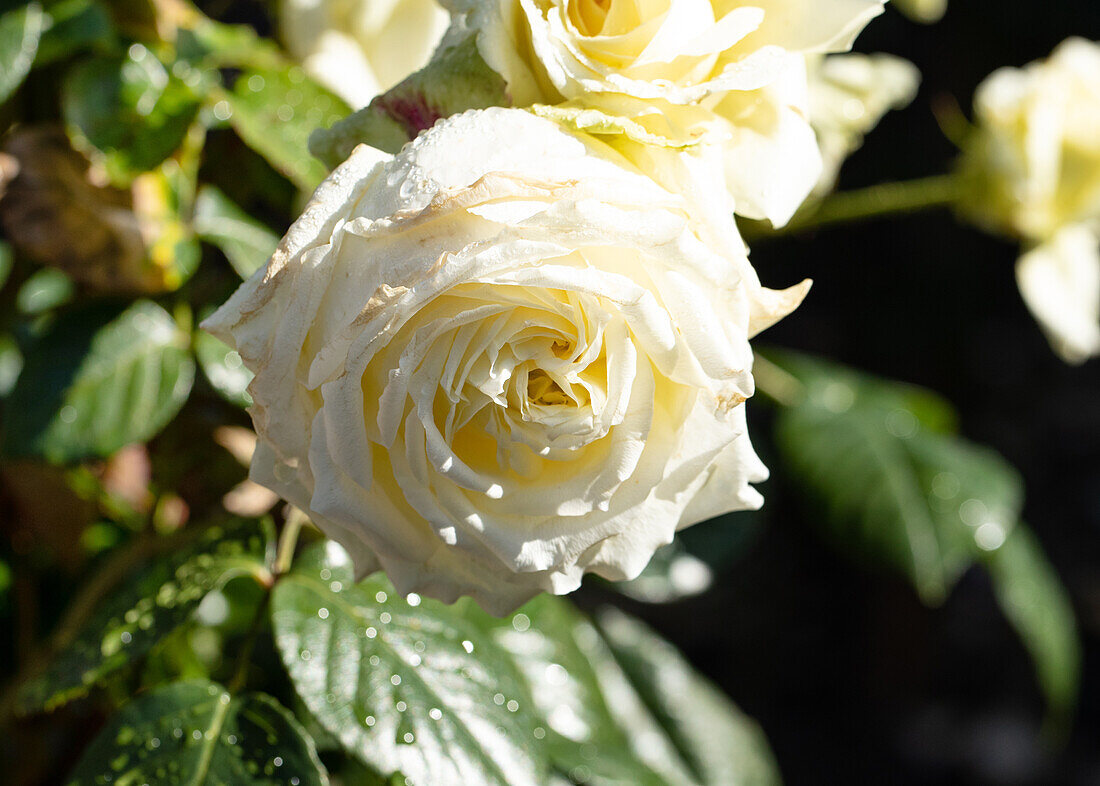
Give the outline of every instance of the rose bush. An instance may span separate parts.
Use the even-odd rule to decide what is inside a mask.
[[[302,63],[307,72],[354,107],[364,106],[373,98],[425,64],[448,26],[448,15],[435,0],[282,0],[279,9],[279,28],[281,36],[291,54]]]
[[[1028,248],[1017,264],[1017,278],[1026,303],[1049,336],[1055,349],[1069,362],[1080,362],[1100,352],[1100,45],[1074,37],[1061,44],[1047,60],[1021,68],[1002,68],[988,77],[975,94],[976,133],[967,148],[963,164],[972,192],[963,205],[973,218],[993,230],[1020,238]]]
[[[767,477],[746,433],[744,401],[753,393],[749,337],[794,309],[809,283],[779,293],[761,287],[740,243],[706,243],[735,229],[701,227],[681,199],[628,167],[609,148],[518,109],[468,111],[442,122],[393,157],[363,146],[324,183],[267,266],[247,282],[204,326],[235,347],[256,377],[250,388],[259,443],[251,475],[309,513],[324,531],[347,546],[362,574],[379,562],[402,593],[415,591],[448,600],[467,593],[492,612],[507,611],[542,590],[561,594],[575,589],[587,570],[614,580],[634,577],[678,529],[727,511],[760,506],[761,496],[749,485]]]
[[[868,21],[882,11],[882,0],[768,0],[730,3],[713,0],[667,0],[647,3],[633,0],[449,0],[458,27],[475,30],[481,55],[507,82],[511,100],[518,106],[565,103],[584,127],[620,132],[650,145],[661,136],[665,145],[681,148],[697,141],[712,141],[723,147],[726,183],[740,214],[784,224],[816,184],[822,167],[814,133],[808,119],[806,55],[845,50]]]

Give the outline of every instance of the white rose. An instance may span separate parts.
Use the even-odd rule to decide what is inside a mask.
[[[292,56],[299,60],[309,74],[356,108],[367,105],[374,96],[391,87],[426,64],[448,26],[449,16],[435,0],[281,0],[279,8],[279,32]]]
[[[626,165],[608,148],[519,109],[490,109],[453,116],[422,135],[394,158],[362,145],[321,187],[267,266],[246,283],[204,326],[235,347],[255,375],[252,414],[259,440],[251,476],[305,510],[324,531],[347,547],[363,573],[377,560],[402,593],[415,591],[449,601],[464,593],[499,614],[541,591],[569,593],[589,570],[615,581],[634,577],[677,529],[731,510],[758,507],[762,498],[749,484],[767,476],[747,437],[743,401],[753,393],[749,336],[793,310],[809,282],[781,293],[762,288],[738,243],[717,251],[702,240],[683,201]]]
[[[815,192],[824,193],[833,189],[841,166],[847,157],[861,146],[864,136],[873,129],[887,112],[907,106],[917,94],[921,74],[911,62],[888,54],[844,54],[813,58],[809,62],[810,121],[817,135],[824,165]]]
[[[975,97],[977,131],[963,161],[974,192],[964,205],[979,221],[997,230],[1020,237],[1030,249],[1020,260],[1017,277],[1025,300],[1050,337],[1055,349],[1069,362],[1080,362],[1100,352],[1100,181],[1100,45],[1080,39],[1068,39],[1046,60],[1019,69],[1005,68],[993,73],[979,88]]]
[[[674,126],[700,125],[709,137],[724,139],[726,182],[740,214],[784,224],[810,192],[822,168],[815,138],[808,122],[805,54],[846,50],[863,26],[882,10],[883,0],[758,0],[754,2],[709,0],[667,0],[641,3],[633,0],[449,0],[457,25],[477,30],[479,50],[487,63],[505,78],[515,106],[569,102],[574,111],[594,110],[635,120],[661,116]],[[635,133],[638,124],[625,123],[618,129],[643,142]],[[699,108],[707,111],[710,120],[699,121]]]

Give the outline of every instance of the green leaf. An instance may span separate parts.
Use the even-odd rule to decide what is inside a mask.
[[[464,607],[467,616],[492,633],[499,646],[511,653],[529,685],[556,770],[576,783],[603,786],[726,786],[731,784],[776,783],[780,780],[767,744],[757,726],[685,663],[672,646],[624,615],[609,611],[602,615],[604,636],[565,599],[543,594],[503,621],[493,618],[469,604]]]
[[[70,786],[98,786],[107,783],[171,786],[326,786],[329,780],[311,739],[289,712],[271,697],[257,692],[236,697],[215,683],[200,680],[175,683],[159,688],[129,703],[111,720],[86,751],[66,784]]]
[[[71,299],[74,289],[72,280],[63,271],[53,268],[42,268],[30,276],[19,289],[16,298],[16,305],[21,313],[35,315],[56,308]]]
[[[285,67],[286,61],[275,42],[258,36],[254,28],[246,25],[220,23],[200,14],[196,13],[183,20],[177,36],[176,47],[178,56],[182,59],[198,63],[207,68],[274,68]]]
[[[126,185],[139,174],[153,169],[180,148],[201,104],[195,90],[175,75],[141,44],[133,44],[123,58],[103,57],[84,61],[70,70],[63,82],[61,100],[63,116],[75,147],[103,165],[112,181],[119,185]]]
[[[279,242],[279,236],[263,224],[250,216],[234,203],[220,190],[213,186],[205,185],[200,191],[196,200],[193,224],[195,231],[201,239],[214,245],[223,252],[233,268],[242,279],[247,279],[258,269],[263,266],[274,252]]]
[[[716,786],[720,784],[778,784],[780,780],[777,768],[762,731],[709,682],[696,673],[676,650],[641,623],[614,609],[608,609],[598,616],[599,628],[621,668],[638,692],[644,704],[666,731],[671,741],[699,783]]]
[[[608,586],[630,598],[649,603],[669,603],[699,594],[711,585],[712,573],[706,562],[688,552],[679,536],[673,542],[658,549],[640,575],[631,580],[622,582],[609,582]]]
[[[1064,724],[1075,706],[1080,678],[1082,652],[1071,602],[1055,571],[1046,559],[1039,543],[1026,526],[1019,523],[1001,547],[985,555],[984,563],[992,581],[995,593],[1006,616],[1018,632],[1035,665],[1038,681],[1046,696],[1051,714],[1057,723]]]
[[[54,463],[66,463],[94,456],[105,456],[130,443],[148,440],[174,418],[188,397],[196,371],[187,347],[187,336],[179,330],[169,314],[150,301],[137,301],[120,314],[118,307],[96,303],[64,313],[28,351],[25,366],[7,402],[2,453],[8,456],[41,456]]]
[[[311,191],[328,175],[326,168],[309,154],[308,143],[310,132],[319,125],[335,123],[349,113],[350,109],[340,98],[308,78],[299,66],[253,69],[240,74],[231,93],[225,94],[227,118],[242,140],[302,190]],[[215,116],[219,114],[220,101],[214,108]]]
[[[938,605],[986,545],[999,544],[1017,521],[1022,503],[1022,484],[1015,471],[994,452],[940,432],[940,426],[949,419],[931,394],[804,359],[790,358],[784,363],[806,387],[799,403],[782,411],[777,424],[778,444],[791,471],[811,495],[822,503],[819,518],[828,536],[842,548],[855,553],[871,564],[884,562],[908,576],[925,602]]]
[[[115,37],[110,18],[103,6],[93,0],[63,0],[48,5],[45,15],[45,26],[34,63],[36,68],[64,59],[87,49],[106,50],[114,43]]]
[[[5,102],[16,91],[30,71],[35,59],[45,21],[41,6],[36,1],[19,8],[0,15],[0,103]]]
[[[344,749],[386,776],[400,770],[413,785],[460,784],[511,786],[545,783],[546,764],[533,732],[535,725],[520,676],[509,658],[453,607],[412,597],[412,606],[379,578],[355,584],[350,558],[337,544],[328,541],[307,551],[273,589],[272,620],[278,649],[298,695],[322,727],[339,739]]]
[[[311,152],[332,169],[346,159],[358,144],[363,143],[394,154],[408,141],[440,119],[471,109],[511,105],[503,78],[488,66],[479,53],[473,34],[438,52],[429,64],[372,101],[370,105],[329,128],[321,128],[314,132],[309,144]]]
[[[243,408],[252,406],[252,398],[246,390],[254,375],[244,366],[240,355],[228,345],[204,331],[197,331],[194,338],[195,353],[204,374],[218,393],[231,403]]]
[[[11,392],[23,367],[24,360],[17,342],[14,337],[8,334],[0,334],[0,398],[5,397]]]
[[[1065,717],[1073,706],[1079,682],[1080,652],[1072,610],[1065,591],[1032,535],[1020,521],[1023,486],[1015,471],[996,453],[945,433],[944,424],[954,420],[935,395],[792,355],[783,361],[806,388],[800,402],[781,411],[777,426],[778,443],[793,475],[821,504],[820,519],[831,539],[842,549],[858,554],[870,563],[884,563],[908,575],[925,603],[941,603],[964,570],[977,563],[986,567],[1007,618],[1016,627],[1032,657],[1052,715]]]
[[[162,639],[187,620],[207,594],[239,576],[251,576],[262,583],[269,583],[273,538],[269,522],[259,527],[254,521],[238,523],[230,527],[215,526],[205,531],[196,543],[156,560],[126,580],[95,612],[42,672],[19,689],[18,705],[22,714],[53,709],[83,695],[104,678],[141,658]]]
[[[0,239],[0,288],[2,288],[7,281],[11,273],[14,266],[14,253],[10,244]]]

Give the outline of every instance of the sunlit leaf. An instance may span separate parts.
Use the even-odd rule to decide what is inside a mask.
[[[35,58],[45,21],[41,6],[38,2],[33,2],[0,15],[0,103],[4,102],[16,91],[30,71]]]
[[[215,118],[221,112],[246,144],[258,153],[302,190],[312,191],[328,173],[326,167],[310,155],[308,141],[310,133],[319,126],[333,124],[348,114],[351,110],[339,97],[314,82],[297,65],[279,68],[254,69],[246,71],[237,78],[232,90],[214,108]]]
[[[389,583],[371,578],[356,585],[348,554],[330,541],[307,551],[273,589],[272,614],[276,643],[296,691],[320,725],[339,740],[344,749],[384,775],[399,771],[415,786],[467,784],[507,786],[544,785],[547,764],[534,735],[535,724],[521,678],[509,658],[453,607],[416,598],[412,605],[395,594]]]
[[[613,589],[636,600],[651,603],[667,603],[696,595],[706,590],[712,582],[712,573],[707,563],[687,551],[680,538],[658,549],[640,575],[629,581],[608,583]]]
[[[74,288],[72,280],[62,271],[51,268],[44,268],[35,272],[24,282],[16,296],[16,304],[19,310],[25,314],[38,314],[53,309],[67,302],[72,296]]]
[[[193,382],[195,367],[187,348],[188,340],[166,311],[149,301],[138,301],[122,312],[116,305],[92,304],[67,312],[27,352],[26,363],[5,406],[4,453],[9,456],[41,456],[54,463],[70,462],[92,456],[105,456],[130,443],[149,439],[173,418],[187,399]]]
[[[564,599],[544,594],[503,620],[494,619],[470,604],[464,607],[468,616],[492,634],[499,646],[511,653],[529,685],[555,769],[574,783],[596,786],[724,786],[728,784],[771,784],[780,782],[769,747],[758,727],[684,661],[674,648],[636,621],[612,610],[601,614],[602,633]]]
[[[152,170],[180,147],[199,109],[200,99],[193,88],[178,77],[141,44],[133,44],[123,58],[99,58],[83,61],[70,70],[62,85],[62,111],[74,145],[104,166],[113,182],[126,185],[138,174]]]
[[[263,224],[250,216],[234,203],[221,191],[214,186],[206,185],[200,190],[196,202],[193,222],[195,231],[200,238],[216,246],[223,252],[233,268],[242,279],[246,279],[265,264],[274,251],[279,241],[279,236]]]
[[[109,783],[172,786],[326,786],[328,779],[311,740],[293,716],[273,698],[260,693],[233,695],[220,685],[202,680],[173,683],[139,697],[116,714],[86,751],[67,782],[67,786],[98,786]]]
[[[52,709],[84,694],[106,676],[123,668],[144,655],[159,641],[188,619],[208,592],[239,576],[253,576],[259,581],[268,582],[273,537],[269,525],[259,526],[254,522],[242,522],[230,527],[214,527],[204,532],[198,542],[163,556],[144,566],[111,594],[64,646],[43,672],[22,686],[19,693],[19,708],[24,713]]]

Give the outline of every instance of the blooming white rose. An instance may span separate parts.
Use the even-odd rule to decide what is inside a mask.
[[[448,26],[450,15],[434,0],[281,0],[279,8],[279,32],[292,56],[299,60],[309,74],[338,95],[354,108],[365,106],[377,94],[389,88],[426,64]]]
[[[1100,44],[1071,38],[1059,46],[1048,60],[1019,69],[1005,68],[993,73],[979,88],[975,97],[977,132],[966,152],[964,166],[974,192],[963,204],[981,222],[994,229],[1020,237],[1030,249],[1018,263],[1018,279],[1024,299],[1050,337],[1055,349],[1069,362],[1080,362],[1100,352],[1100,111]]]
[[[881,54],[846,54],[812,58],[809,64],[810,121],[817,135],[824,166],[815,191],[822,194],[833,189],[841,166],[847,157],[861,146],[864,136],[873,129],[887,112],[907,106],[916,95],[920,81],[920,73],[912,63],[893,55]]]
[[[569,102],[576,111],[589,109],[633,120],[662,117],[675,126],[697,127],[696,133],[723,140],[727,183],[740,214],[784,224],[810,192],[822,168],[814,134],[809,124],[805,54],[846,50],[863,26],[882,10],[882,0],[628,0],[449,0],[457,25],[477,31],[480,54],[506,81],[515,106]],[[623,122],[616,130],[636,137],[637,123]],[[673,147],[685,142],[684,138],[672,138]],[[700,121],[698,110],[704,109],[709,117]]]
[[[746,435],[744,400],[753,394],[749,337],[795,308],[809,282],[781,293],[762,288],[739,243],[717,249],[704,242],[683,200],[627,166],[607,147],[519,109],[489,109],[453,116],[424,133],[394,158],[362,145],[322,186],[272,258],[203,326],[235,347],[254,373],[252,414],[259,441],[251,477],[287,498],[348,549],[363,573],[377,560],[401,593],[415,591],[449,601],[464,593],[500,614],[541,591],[569,593],[589,570],[613,580],[633,578],[678,529],[727,511],[760,506],[762,499],[749,484],[767,476]]]

